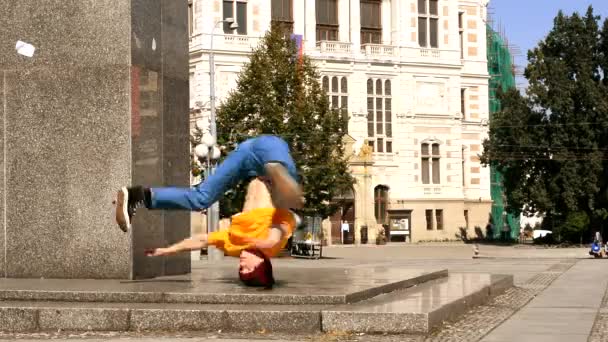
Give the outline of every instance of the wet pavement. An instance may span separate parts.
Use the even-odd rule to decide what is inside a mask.
[[[194,268],[193,274],[134,281],[104,280],[44,279],[0,279],[0,300],[54,300],[88,302],[180,303],[233,304],[338,304],[361,300],[383,293],[411,286],[447,275],[447,270],[436,267],[429,267],[421,269],[395,268],[383,266],[371,266],[359,268],[312,268],[305,271],[295,268],[283,268],[274,273],[278,283],[271,291],[243,286],[232,268],[220,267]]]
[[[544,341],[544,331],[535,330],[535,326],[542,326],[543,322],[533,322],[546,311],[544,319],[550,319],[552,314],[561,315],[565,312],[581,312],[562,322],[565,330],[572,324],[574,334],[565,333],[549,340],[558,341],[573,337],[568,340],[607,341],[605,329],[608,324],[608,299],[600,300],[607,284],[584,278],[580,274],[602,272],[594,269],[603,265],[602,261],[580,261],[587,259],[586,248],[553,249],[527,247],[480,246],[483,258],[473,260],[471,245],[441,244],[431,246],[401,245],[327,248],[323,253],[330,258],[319,260],[302,260],[280,259],[274,261],[276,274],[288,275],[293,271],[300,274],[298,279],[314,288],[315,269],[328,269],[330,273],[337,274],[337,270],[345,271],[356,269],[424,270],[435,267],[448,269],[452,272],[507,274],[513,274],[517,286],[496,298],[486,305],[474,308],[457,321],[446,324],[431,336],[349,334],[343,335],[321,334],[292,335],[270,334],[263,331],[250,335],[223,333],[225,332],[198,334],[156,333],[151,335],[120,333],[115,334],[83,333],[69,334],[65,333],[9,335],[0,333],[0,338],[12,339],[43,338],[100,341],[224,341],[339,341],[384,342],[401,341],[405,342],[422,341],[502,341],[511,338],[497,335],[521,316],[526,318],[516,325],[518,334],[517,339],[525,340],[528,335],[536,341]],[[229,278],[236,266],[236,260],[227,259],[213,266],[201,260],[194,263],[195,273],[222,268]],[[589,299],[576,299],[580,297],[600,297],[595,307]],[[562,296],[570,308],[560,308],[558,303]],[[539,311],[538,315],[526,315],[526,309]],[[584,285],[585,291],[576,291],[579,282]],[[577,302],[582,303],[585,308],[574,307]],[[551,302],[556,304],[556,308],[549,308]]]

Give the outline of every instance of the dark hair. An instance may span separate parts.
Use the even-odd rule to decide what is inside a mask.
[[[255,287],[263,287],[268,289],[273,287],[275,281],[273,275],[272,265],[269,258],[265,256],[263,252],[257,249],[250,250],[245,250],[263,259],[263,262],[258,265],[253,271],[245,274],[239,272],[240,279],[245,285]]]

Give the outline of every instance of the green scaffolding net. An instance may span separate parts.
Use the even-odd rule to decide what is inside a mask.
[[[505,41],[498,32],[494,31],[490,26],[487,26],[487,47],[488,71],[490,76],[489,85],[489,97],[490,119],[491,121],[493,114],[501,110],[501,104],[496,95],[499,88],[505,90],[516,86],[513,68],[512,55]],[[507,214],[505,210],[506,203],[504,193],[502,174],[497,170],[495,166],[491,166],[490,170],[491,174],[491,197],[493,202],[491,211],[492,223],[494,227],[493,232],[494,238],[499,238],[508,226],[509,234],[512,239],[518,239],[520,228],[520,220],[519,215]]]

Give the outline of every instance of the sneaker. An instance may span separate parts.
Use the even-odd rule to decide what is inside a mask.
[[[144,206],[145,196],[143,187],[139,186],[134,187],[124,187],[117,192],[116,207],[116,221],[120,229],[124,232],[131,228],[132,219],[138,207]]]

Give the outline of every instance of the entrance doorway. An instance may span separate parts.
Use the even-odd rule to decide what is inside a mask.
[[[340,207],[336,213],[330,217],[331,229],[331,238],[332,244],[343,244],[341,243],[351,244],[355,243],[354,239],[355,225],[355,207],[354,190],[352,190],[345,194],[344,194],[338,199],[336,201]],[[348,224],[349,230],[348,232],[344,233],[342,228],[343,222]]]

